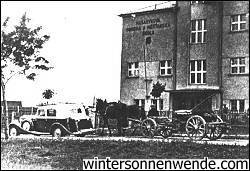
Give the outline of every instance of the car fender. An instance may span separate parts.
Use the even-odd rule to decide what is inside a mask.
[[[10,123],[9,126],[9,130],[14,127],[15,128],[17,129],[17,133],[20,134],[29,134],[30,132],[25,130],[20,126],[14,123]]]
[[[74,134],[71,132],[64,126],[60,123],[58,122],[56,122],[52,124],[50,128],[50,132],[52,135],[52,131],[57,127],[61,128],[64,134]]]
[[[24,122],[29,122],[31,126],[31,130],[34,126],[34,124],[32,120],[33,119],[24,119],[26,120],[22,120],[21,123],[21,128]]]

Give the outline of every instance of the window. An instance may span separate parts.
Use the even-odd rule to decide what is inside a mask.
[[[206,36],[207,32],[206,27],[206,20],[204,19],[201,19],[197,20],[191,20],[191,43],[202,43],[206,42]]]
[[[190,83],[193,84],[205,84],[206,82],[206,60],[193,60],[191,61],[190,62]]]
[[[159,102],[159,109],[162,110],[163,110],[163,99],[160,99]]]
[[[167,75],[171,75],[172,73],[172,61],[171,60],[167,60],[165,61],[160,61],[160,75],[162,76]]]
[[[56,116],[56,110],[54,109],[48,109],[47,112],[47,116]]]
[[[244,112],[244,100],[239,100],[239,112]]]
[[[139,76],[139,71],[138,62],[133,62],[135,63],[128,63],[128,76],[130,77],[134,77]]]
[[[152,99],[151,101],[151,105],[153,105],[157,107],[155,108],[159,111],[163,110],[163,99]]]
[[[230,100],[231,110],[231,111],[235,111],[244,112],[245,106],[245,100]]]
[[[41,116],[45,116],[45,111],[43,110],[38,110],[38,115]]]
[[[147,37],[146,39],[146,43],[145,41],[146,45],[152,44],[150,43],[152,42],[151,37]]]
[[[245,58],[232,58],[231,61],[231,73],[234,74],[241,74],[245,73],[245,69],[246,65],[245,62]]]
[[[233,111],[237,111],[237,100],[233,100],[229,101],[231,102],[231,110]]]
[[[136,99],[134,100],[136,105],[141,106],[144,110],[145,108],[145,100],[143,99]]]
[[[191,4],[201,4],[205,2],[206,1],[190,1]]]
[[[156,99],[152,99],[151,101],[151,105],[153,105],[157,107],[157,100]]]
[[[246,30],[246,14],[241,14],[239,15],[235,15],[231,16],[231,31],[237,31]]]

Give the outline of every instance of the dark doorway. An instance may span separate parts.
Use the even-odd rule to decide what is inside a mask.
[[[203,92],[182,92],[178,93],[174,93],[172,97],[173,97],[173,110],[192,109],[197,105],[203,101],[204,100],[211,95],[211,93]],[[208,99],[198,106],[197,107],[197,111],[208,112],[212,111],[212,98],[210,98]]]

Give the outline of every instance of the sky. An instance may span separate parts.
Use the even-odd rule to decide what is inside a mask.
[[[42,33],[50,36],[49,40],[41,51],[41,55],[47,58],[54,69],[47,71],[41,71],[35,81],[31,81],[20,77],[16,77],[8,82],[6,89],[6,96],[7,100],[11,100],[22,101],[23,106],[34,106],[46,100],[42,98],[42,92],[46,89],[52,89],[56,93],[50,102],[68,102],[83,103],[86,105],[91,105],[94,98],[104,98],[110,101],[118,101],[120,97],[120,77],[122,37],[122,18],[117,15],[126,13],[156,4],[160,4],[167,1],[72,1],[1,1],[1,23],[8,15],[10,18],[9,25],[16,25],[19,21],[22,15],[26,12],[27,16],[30,20],[31,26],[42,26]]]

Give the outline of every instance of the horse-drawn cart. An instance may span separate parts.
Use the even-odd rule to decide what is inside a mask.
[[[206,137],[211,140],[219,139],[228,128],[228,124],[222,120],[220,116],[211,111],[212,112],[205,112],[197,111],[196,109],[207,100],[210,96],[205,99],[200,103],[190,110],[178,110],[173,112],[172,118],[162,117],[149,117],[140,122],[140,126],[142,130],[144,136],[152,137],[156,135],[160,135],[165,138],[170,137],[173,133],[182,132],[186,132],[189,138],[193,140],[200,140]]]
[[[182,132],[186,131],[187,134],[190,139],[195,140],[200,140],[204,138],[205,137],[209,138],[211,140],[215,140],[220,138],[227,128],[227,123],[223,122],[221,118],[216,114],[211,113],[199,114],[192,114],[191,110],[187,111],[182,111],[175,111],[173,115],[172,121],[165,117],[151,117],[146,119],[141,122],[141,127],[143,135],[147,136],[152,137],[156,135],[160,135],[165,138],[170,137],[173,133]]]
[[[189,138],[193,140],[200,140],[206,137],[211,140],[215,140],[220,138],[227,128],[227,123],[223,122],[219,115],[216,114],[211,111],[205,112],[201,110],[197,110],[206,100],[212,97],[212,95],[205,99],[200,103],[190,110],[177,110],[173,112],[171,118],[165,117],[154,116],[146,117],[145,111],[141,110],[137,105],[127,105],[119,102],[117,103],[108,103],[99,99],[97,100],[96,111],[104,118],[103,131],[105,123],[107,124],[110,134],[112,134],[108,125],[108,119],[117,119],[117,127],[120,136],[122,131],[121,127],[124,127],[129,120],[132,124],[128,127],[134,129],[132,136],[138,128],[141,129],[143,135],[148,137],[152,137],[156,135],[159,135],[165,138],[170,137],[173,133],[182,132],[186,132]]]

